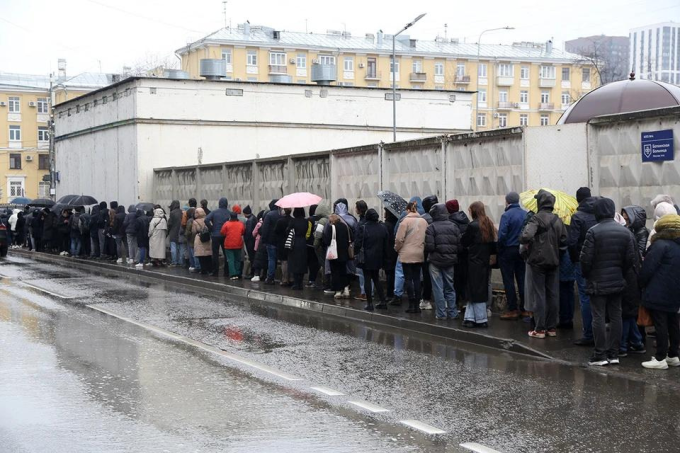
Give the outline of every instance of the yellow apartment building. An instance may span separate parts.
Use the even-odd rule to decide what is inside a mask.
[[[84,73],[73,77],[67,77],[65,73],[65,62],[60,60],[60,74],[50,80],[50,76],[4,73],[0,73],[0,203],[9,203],[13,198],[23,196],[33,199],[50,197],[50,183],[42,180],[50,171],[50,123],[52,106],[112,83],[114,78],[107,74]]]
[[[595,68],[579,56],[554,48],[551,43],[517,43],[509,45],[462,43],[455,39],[418,40],[402,34],[396,40],[396,84],[397,88],[478,91],[477,99],[473,108],[472,124],[477,131],[503,127],[549,125],[555,123],[570,104],[598,85]],[[176,51],[182,60],[181,69],[194,78],[201,77],[201,59],[223,59],[227,70],[221,75],[230,80],[310,84],[322,80],[338,85],[370,87],[392,87],[392,36],[380,33],[357,37],[345,32],[330,31],[325,34],[280,31],[269,27],[242,24],[235,28],[224,28]]]

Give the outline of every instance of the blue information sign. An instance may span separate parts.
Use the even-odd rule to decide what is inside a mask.
[[[674,160],[673,130],[666,130],[646,132],[642,132],[641,137],[641,146],[642,160],[643,162],[666,161],[670,161]]]

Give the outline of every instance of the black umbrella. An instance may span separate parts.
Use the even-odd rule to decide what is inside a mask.
[[[377,194],[379,199],[383,202],[384,207],[394,214],[398,219],[402,214],[406,209],[407,205],[407,201],[397,194],[390,191],[382,191]]]
[[[145,213],[149,211],[153,211],[155,204],[147,202],[139,202],[135,207],[136,210],[139,209],[143,210]]]
[[[64,195],[66,196],[62,196],[58,201],[57,199],[57,203],[64,205],[66,205],[70,204],[71,201],[80,196],[78,195]]]
[[[35,207],[51,207],[55,205],[55,202],[52,200],[42,198],[44,199],[36,199],[29,203],[28,206]]]
[[[86,206],[95,205],[99,203],[94,197],[81,195],[83,196],[77,196],[67,203],[63,203],[64,204],[70,206]],[[59,203],[62,203],[60,200]]]

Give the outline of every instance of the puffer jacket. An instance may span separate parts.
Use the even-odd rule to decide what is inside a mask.
[[[594,212],[594,207],[597,197],[591,197],[581,201],[577,209],[577,212],[572,215],[570,226],[570,234],[568,240],[569,253],[573,263],[578,263],[583,244],[585,240],[586,234],[590,228],[597,224]]]
[[[173,200],[169,208],[170,209],[170,213],[168,217],[168,235],[170,242],[179,242],[179,236],[183,214],[183,212],[180,208],[180,204],[178,200]]]
[[[448,268],[458,263],[458,252],[460,245],[460,232],[456,224],[450,221],[448,212],[446,208],[445,204],[435,204],[429,212],[434,222],[428,226],[426,230],[425,245],[425,252],[428,253],[428,262],[440,268]]]
[[[414,263],[422,263],[424,260],[424,252],[425,238],[428,222],[416,212],[409,212],[400,223],[395,238],[395,249],[398,253],[400,262],[409,264]]]
[[[429,214],[431,219],[433,220],[431,214],[431,210],[433,206],[439,203],[438,198],[436,195],[430,195],[423,198],[422,203],[423,209],[425,213]],[[448,212],[447,210],[447,214],[448,216]],[[427,222],[430,223],[432,222]]]
[[[586,293],[593,295],[607,295],[621,293],[626,287],[625,275],[635,265],[637,249],[631,232],[614,221],[615,207],[614,202],[607,198],[600,198],[595,202],[594,209],[598,224],[588,230],[580,257],[582,273],[587,282],[586,287]]]
[[[221,235],[220,231],[225,222],[229,221],[231,213],[228,208],[228,202],[227,198],[223,197],[219,199],[218,209],[212,211],[207,215],[205,219],[205,223],[211,230],[211,234],[213,238],[219,238]]]
[[[647,243],[649,236],[649,231],[646,227],[646,223],[647,217],[645,209],[639,206],[628,206],[623,208],[623,212],[625,212],[629,219],[629,225],[628,227],[633,234],[635,238],[638,250],[641,256],[643,256],[647,248]]]
[[[194,255],[198,257],[212,256],[212,238],[206,242],[202,242],[200,238],[200,234],[205,226],[205,219],[206,215],[204,210],[201,208],[197,208],[195,212],[191,228],[191,232],[194,238],[193,246],[194,248]]]
[[[541,189],[536,196],[538,209],[538,213],[531,217],[521,234],[519,242],[530,246],[526,263],[536,268],[548,270],[558,268],[560,263],[560,254],[567,251],[567,231],[561,219],[553,213],[555,198],[551,193]]]
[[[364,257],[364,262],[356,265],[365,270],[377,270],[384,268],[387,256],[388,241],[389,235],[386,226],[379,222],[379,217],[377,212],[373,209],[369,209],[365,216],[364,223],[358,228],[356,240],[354,243],[355,256],[359,256],[360,251],[363,249]]]
[[[456,224],[460,232],[461,236],[464,234],[470,222],[470,221],[465,212],[461,211],[457,211],[449,215],[449,220]]]
[[[526,215],[526,211],[523,210],[518,203],[514,203],[507,206],[501,217],[498,235],[498,249],[501,250],[506,247],[519,246],[519,239],[523,228]]]
[[[136,212],[135,205],[131,205],[128,207],[128,211],[125,217],[123,225],[124,230],[126,235],[134,235],[136,231],[135,228]]]
[[[272,199],[269,204],[270,211],[265,215],[262,227],[260,228],[261,242],[265,245],[276,245],[276,238],[275,231],[276,225],[280,217],[279,207],[275,206],[278,199]]]
[[[231,219],[225,222],[220,232],[222,237],[224,237],[224,248],[230,250],[238,250],[242,249],[244,242],[245,225],[237,219]]]
[[[125,210],[124,206],[119,206],[116,208],[116,212],[113,219],[113,225],[111,231],[111,235],[122,236],[126,235],[124,226],[123,227],[126,216]]]
[[[659,229],[656,234],[647,252],[639,278],[639,283],[643,290],[643,305],[651,310],[674,313],[680,309],[680,270],[680,231],[676,229]]]

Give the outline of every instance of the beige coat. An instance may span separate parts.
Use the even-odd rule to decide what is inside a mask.
[[[194,256],[199,257],[212,256],[212,239],[207,242],[202,242],[200,239],[200,233],[203,229],[205,225],[205,212],[201,207],[195,210],[195,218],[192,224],[192,232],[195,236],[194,243]]]
[[[422,263],[424,260],[424,249],[426,232],[428,224],[426,220],[420,217],[419,213],[409,213],[401,222],[397,231],[395,239],[395,249],[398,253],[400,263]]]

